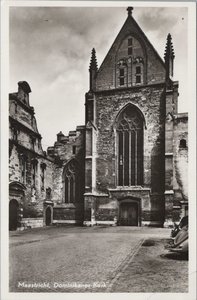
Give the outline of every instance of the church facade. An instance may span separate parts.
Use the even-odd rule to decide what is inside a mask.
[[[75,224],[91,226],[95,225],[146,226],[168,226],[188,213],[187,171],[188,157],[188,113],[178,113],[178,81],[173,81],[174,55],[171,34],[168,35],[164,57],[163,61],[132,16],[132,8],[128,8],[128,16],[125,22],[100,67],[98,69],[95,49],[92,50],[89,72],[90,82],[89,89],[85,96],[85,125],[79,126],[66,137],[61,131],[57,135],[57,141],[44,153],[41,146],[41,137],[35,126],[34,113],[28,102],[21,101],[21,89],[27,98],[31,90],[26,82],[19,83],[19,93],[10,94],[10,103],[17,102],[20,109],[11,116],[10,155],[10,201],[16,201],[10,217],[10,223],[15,215],[15,227],[38,226],[54,224]],[[33,133],[34,146],[22,145],[25,139],[22,133],[24,129],[31,142]],[[21,109],[28,111],[31,116],[28,121],[18,117]],[[16,126],[21,139],[17,140],[14,134]],[[23,156],[28,152],[25,156],[30,163],[22,164]],[[21,195],[17,198],[17,189],[22,190]],[[34,219],[30,214],[34,206]],[[28,208],[30,212],[25,214]]]

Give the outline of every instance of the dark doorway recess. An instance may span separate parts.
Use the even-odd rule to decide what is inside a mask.
[[[138,226],[138,203],[132,202],[125,202],[120,205],[120,217],[119,222],[121,226]]]
[[[17,200],[14,199],[10,201],[9,206],[9,230],[15,230],[17,229],[18,221],[18,215],[19,205],[17,201]]]
[[[51,224],[51,208],[49,207],[47,207],[46,212],[46,226],[52,225]]]

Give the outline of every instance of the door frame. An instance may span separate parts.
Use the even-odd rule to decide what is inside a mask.
[[[9,230],[17,230],[19,221],[19,202],[15,199],[14,198],[10,200],[9,203]],[[13,202],[14,205],[16,210],[15,214],[16,212],[16,221],[15,219],[16,223],[16,228],[14,229],[10,229],[10,224],[11,226],[10,221],[10,212],[11,214],[10,204],[11,206]]]
[[[15,200],[17,201],[19,206],[18,217],[18,224],[17,229],[21,227],[21,223],[23,216],[23,204],[25,203],[26,189],[25,185],[20,182],[16,181],[13,181],[9,183],[9,202],[13,200]],[[8,226],[9,228],[9,223]]]
[[[123,203],[130,204],[137,204],[138,215],[137,219],[137,223],[138,225],[136,226],[140,227],[141,225],[141,199],[137,198],[134,198],[126,197],[122,199],[119,199],[118,204],[118,225],[121,226],[120,223],[121,206]]]
[[[43,222],[45,226],[49,226],[53,224],[53,209],[54,203],[52,201],[48,200],[44,202],[43,209]],[[46,212],[48,208],[50,208],[51,214],[51,221],[50,225],[46,225]]]

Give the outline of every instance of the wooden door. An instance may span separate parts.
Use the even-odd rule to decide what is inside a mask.
[[[122,203],[120,207],[120,225],[123,226],[138,226],[138,204],[136,203]]]

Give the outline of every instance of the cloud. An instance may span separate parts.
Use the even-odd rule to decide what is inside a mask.
[[[57,134],[61,129],[65,134],[70,130],[74,130],[77,125],[84,124],[84,109],[85,93],[89,88],[89,70],[90,54],[93,47],[96,48],[98,63],[99,67],[121,28],[127,16],[126,8],[122,7],[111,8],[92,7],[10,7],[10,91],[16,91],[17,82],[21,80],[28,81],[32,89],[30,100],[35,109],[39,131],[43,137],[43,144],[52,146]],[[176,57],[174,69],[178,71],[176,79],[179,79],[179,73],[184,74],[183,67],[186,68],[187,62],[187,47],[182,47],[183,36],[187,38],[187,8],[141,8],[139,7],[134,9],[133,15],[137,22],[148,37],[151,42],[162,57],[165,49],[166,37],[168,32],[172,33]],[[180,76],[182,81],[184,76]],[[176,68],[177,63],[180,67]]]

